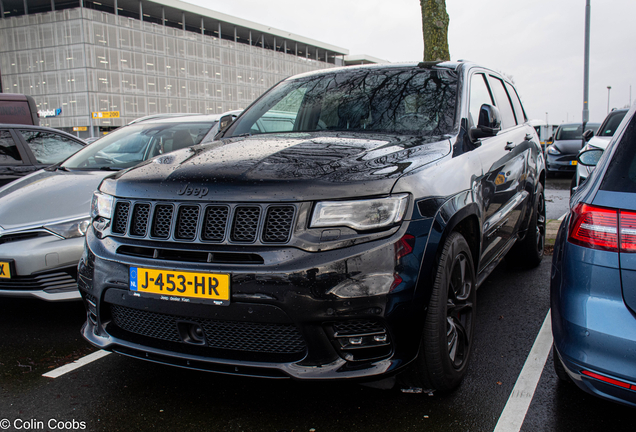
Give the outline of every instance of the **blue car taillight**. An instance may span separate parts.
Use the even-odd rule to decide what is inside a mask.
[[[634,253],[636,252],[636,212],[594,206],[580,203],[573,210],[570,225],[568,241],[579,246],[608,251]]]

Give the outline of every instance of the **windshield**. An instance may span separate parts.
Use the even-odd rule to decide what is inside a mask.
[[[582,124],[574,124],[572,125],[564,125],[559,127],[556,134],[555,140],[582,140]],[[599,124],[587,124],[585,130],[590,130],[596,132],[598,128]]]
[[[168,123],[141,123],[125,126],[89,145],[65,161],[61,166],[65,168],[78,169],[84,168],[91,169],[122,169],[131,167],[152,157],[194,145],[199,144],[217,122],[211,121],[209,122],[185,123],[172,122]]]
[[[609,137],[613,136],[616,130],[625,116],[628,111],[618,112],[609,115],[611,116],[607,118],[599,132],[597,136],[605,136]]]
[[[328,131],[351,131],[424,135],[441,135],[449,133],[453,129],[457,87],[457,77],[453,71],[432,69],[406,68],[389,68],[381,69],[367,68],[340,71],[282,82],[261,98],[230,127],[224,137],[270,133]]]

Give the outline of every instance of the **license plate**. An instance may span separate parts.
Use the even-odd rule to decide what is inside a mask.
[[[0,261],[0,278],[5,278],[10,279],[11,277],[10,262],[4,261]]]
[[[229,274],[221,274],[197,272],[191,272],[130,267],[130,290],[132,294],[139,293],[147,293],[160,296],[161,299],[175,301],[188,302],[192,299],[197,300],[208,300],[217,305],[229,305],[230,295]]]
[[[574,161],[571,161],[571,165],[577,165],[577,161],[576,160],[572,160]]]

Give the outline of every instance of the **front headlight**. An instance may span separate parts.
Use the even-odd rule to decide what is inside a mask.
[[[99,191],[95,191],[92,198],[91,207],[91,211],[90,215],[92,219],[99,217],[109,219],[111,218],[114,199],[112,195],[105,194]]]
[[[44,226],[44,228],[61,237],[68,239],[77,237],[84,236],[90,223],[90,218],[85,217],[75,220],[49,225]]]
[[[401,194],[383,198],[349,201],[326,201],[318,202],[315,207],[313,212],[310,225],[312,228],[323,227],[346,226],[356,230],[368,230],[381,228],[390,226],[401,221],[405,214],[408,202],[408,194]]]
[[[562,153],[553,145],[552,145],[548,147],[547,152],[549,154],[554,155],[558,155]]]

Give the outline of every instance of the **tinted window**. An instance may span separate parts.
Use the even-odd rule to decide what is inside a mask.
[[[502,80],[491,76],[490,83],[496,101],[496,105],[501,115],[502,125],[502,129],[510,128],[516,125],[516,121],[514,115],[509,99]]]
[[[469,116],[470,127],[476,127],[478,122],[480,109],[483,104],[494,105],[491,95],[485,80],[485,76],[482,74],[474,74],[471,79],[470,99]]]
[[[65,159],[80,149],[84,147],[83,145],[66,136],[46,131],[28,130],[21,130],[20,132],[24,138],[35,157],[38,164],[42,164],[49,165],[57,163]]]
[[[22,164],[22,160],[19,153],[18,149],[9,131],[5,130],[6,131],[0,131],[0,164],[5,165],[17,165]]]
[[[431,70],[419,68],[397,68],[375,69],[369,68],[316,75],[282,82],[258,101],[231,126],[225,136],[274,132],[352,131],[425,135],[442,135],[450,132],[454,125],[457,80],[454,72],[443,70]]]
[[[33,119],[27,101],[0,101],[0,122],[7,124],[20,124],[33,125]]]
[[[602,190],[622,192],[627,192],[636,193],[636,117],[633,117],[626,129],[610,162],[604,179],[601,185]]]
[[[616,130],[620,124],[624,117],[627,111],[623,112],[611,113],[600,129],[599,128],[598,136],[613,136]]]

